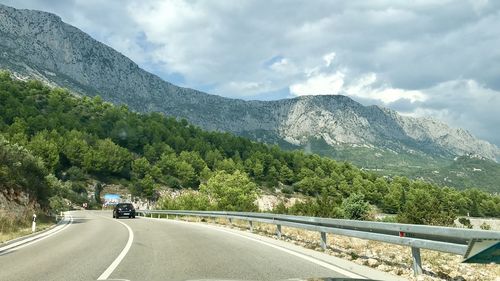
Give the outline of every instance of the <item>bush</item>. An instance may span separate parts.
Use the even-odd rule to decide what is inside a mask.
[[[69,210],[68,209],[68,207],[66,203],[63,199],[63,198],[57,195],[50,198],[49,199],[49,205],[52,210],[53,211],[58,214],[58,213]]]
[[[491,230],[491,225],[487,224],[489,223],[483,222],[480,226],[481,229],[484,230]]]
[[[290,195],[294,193],[294,188],[291,186],[286,186],[282,188],[281,192],[285,194]]]
[[[209,179],[206,184],[202,184],[200,187],[200,192],[206,195],[215,205],[216,209],[228,211],[257,211],[257,206],[253,203],[257,198],[257,185],[249,179],[246,174],[236,170],[234,173],[230,174],[225,171],[217,171],[214,176]]]
[[[401,210],[398,214],[398,220],[403,223],[415,224],[434,225],[451,226],[456,218],[457,212],[453,205],[453,202],[438,188],[426,183],[416,182],[406,195],[406,200]]]
[[[171,210],[210,210],[215,208],[210,202],[209,198],[205,195],[195,191],[188,191],[176,197],[169,196],[165,196],[161,198],[158,204],[158,209]]]
[[[469,219],[462,217],[458,219],[459,223],[468,228],[471,229],[472,227],[471,221]]]
[[[363,220],[367,220],[370,218],[370,214],[371,208],[368,202],[364,200],[364,195],[356,193],[352,193],[347,199],[343,200],[342,205],[342,209],[344,213],[344,218],[348,219]]]
[[[83,170],[75,166],[71,166],[66,172],[66,174],[64,178],[65,179],[73,181],[83,181],[86,179],[86,175]]]

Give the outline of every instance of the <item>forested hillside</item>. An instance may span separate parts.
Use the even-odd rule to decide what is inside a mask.
[[[1,140],[0,188],[12,187],[32,190],[43,201],[52,202],[55,207],[62,197],[75,201],[87,201],[86,181],[91,178],[104,182],[119,181],[129,188],[133,195],[156,199],[159,190],[165,187],[200,189],[200,193],[188,193],[182,198],[162,200],[164,205],[182,208],[197,208],[241,210],[256,210],[253,202],[260,189],[279,189],[283,193],[301,193],[311,198],[290,208],[280,205],[275,211],[299,214],[367,219],[366,212],[356,213],[358,209],[370,209],[375,206],[383,212],[397,214],[401,222],[432,224],[450,224],[457,214],[470,214],[474,216],[500,216],[500,197],[474,189],[459,191],[401,177],[386,178],[358,169],[351,164],[297,151],[287,151],[226,133],[204,131],[183,120],[177,120],[158,113],[141,114],[130,111],[126,106],[115,106],[99,98],[77,97],[62,89],[51,89],[36,81],[24,82],[12,79],[7,71],[0,75],[0,132],[6,140]],[[27,155],[34,155],[31,166],[9,162],[10,158],[4,151],[17,147]],[[15,164],[23,166],[24,170],[36,172],[37,178],[31,181],[10,166]]]

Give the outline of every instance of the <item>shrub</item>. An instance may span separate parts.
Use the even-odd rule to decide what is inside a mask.
[[[472,227],[471,221],[469,219],[462,217],[458,219],[459,223],[468,228],[471,229]]]
[[[257,185],[249,179],[246,174],[236,170],[234,173],[230,174],[225,171],[217,171],[214,176],[209,179],[206,184],[202,184],[200,187],[200,192],[208,196],[218,210],[235,211],[257,211],[257,206],[253,203],[257,198]]]
[[[481,229],[484,230],[491,230],[491,225],[487,224],[489,223],[483,222],[480,226]]]
[[[356,193],[352,193],[347,199],[343,200],[342,205],[342,209],[344,213],[344,218],[348,219],[363,220],[368,220],[370,217],[370,212],[371,208],[368,202],[364,200],[364,195]]]
[[[59,213],[63,211],[67,211],[68,209],[68,207],[66,203],[63,199],[63,198],[57,195],[50,198],[49,199],[49,205],[52,210],[57,213]]]
[[[281,192],[285,194],[289,195],[294,193],[294,188],[291,186],[286,186],[282,188]]]

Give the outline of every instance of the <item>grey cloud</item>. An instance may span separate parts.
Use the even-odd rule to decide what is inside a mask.
[[[421,117],[426,116],[432,116],[437,118],[456,128],[463,128],[468,130],[475,136],[489,141],[500,147],[500,119],[498,113],[498,109],[500,105],[500,92],[485,87],[470,80],[458,80],[443,83],[431,88],[423,90],[429,98],[425,101],[416,102],[412,103],[402,99],[390,104],[386,105],[403,113],[410,114]]]

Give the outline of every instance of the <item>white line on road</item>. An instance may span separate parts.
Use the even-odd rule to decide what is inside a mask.
[[[287,249],[280,246],[276,245],[257,239],[253,238],[243,235],[215,227],[207,226],[208,227],[218,231],[238,236],[255,242],[260,243],[287,253],[303,259],[313,263],[341,274],[351,278],[366,279],[366,277],[359,275],[343,269],[339,267],[303,254]]]
[[[342,268],[323,261],[317,259],[310,256],[293,251],[280,246],[276,245],[257,239],[253,238],[230,231],[228,231],[216,226],[212,226],[201,224],[194,224],[196,225],[209,228],[215,230],[226,233],[241,237],[252,241],[260,243],[287,253],[303,259],[316,264],[323,267],[339,273],[348,277],[353,278],[362,279],[366,279],[366,277],[362,276],[346,270]],[[184,223],[193,225],[192,223],[188,222],[172,220],[163,220],[163,221],[179,223]],[[162,220],[160,219],[150,218],[144,217],[140,217],[141,219],[156,220]]]
[[[129,236],[126,244],[122,251],[106,270],[99,276],[97,280],[107,280],[107,279],[113,272],[123,259],[131,248],[134,237],[134,235],[132,229],[126,224],[120,221],[116,220],[113,221],[115,221],[122,224],[123,225],[127,228]],[[112,219],[108,218],[106,218],[110,220]]]
[[[71,225],[73,221],[73,217],[71,215],[67,214],[69,218],[65,224],[57,226],[52,229],[48,231],[35,236],[33,236],[11,244],[4,247],[0,248],[0,256],[25,247],[41,241],[54,235],[65,229]]]

